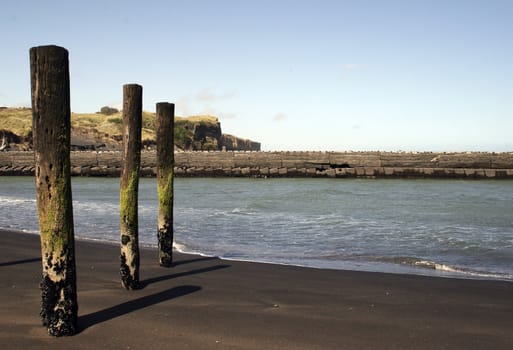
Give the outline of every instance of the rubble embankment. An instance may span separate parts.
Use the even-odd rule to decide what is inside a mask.
[[[497,153],[475,152],[464,153],[398,152],[233,152],[175,152],[175,175],[181,177],[302,177],[335,178],[437,178],[513,179],[513,153]],[[71,175],[76,176],[119,176],[121,167],[121,152],[71,152]],[[32,152],[0,152],[0,175],[32,175],[34,171],[34,156]],[[156,151],[144,151],[141,158],[141,176],[156,176]]]

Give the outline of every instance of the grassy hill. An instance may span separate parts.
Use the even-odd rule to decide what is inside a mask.
[[[31,110],[26,108],[2,108],[0,111],[0,130],[9,131],[21,137],[27,137],[31,134],[32,130],[32,119]]]
[[[117,111],[111,111],[107,113],[72,113],[71,120],[71,142],[74,149],[120,149],[122,139],[122,113]],[[219,121],[215,116],[207,116],[175,117],[175,147],[186,150],[217,150],[221,148],[221,139],[222,135]],[[5,136],[12,149],[30,149],[32,139],[32,114],[30,108],[0,108],[0,143]],[[145,147],[153,147],[155,143],[155,113],[143,112],[142,131],[142,140]]]

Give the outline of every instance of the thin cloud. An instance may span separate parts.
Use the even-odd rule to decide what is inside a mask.
[[[231,119],[236,119],[237,117],[237,115],[233,113],[228,112],[226,113],[220,113],[218,117],[222,120]]]
[[[216,99],[216,98],[215,94],[211,91],[212,90],[207,88],[202,90],[197,93],[196,98],[197,100],[206,102],[210,102]]]
[[[187,96],[182,96],[177,100],[175,104],[176,112],[175,114],[182,116],[186,116],[191,115],[190,98]]]
[[[213,92],[211,88],[205,88],[197,93],[195,97],[196,97],[196,100],[204,102],[213,102],[219,100],[223,100],[236,98],[238,97],[237,93],[233,91],[220,94],[217,94]]]
[[[202,115],[208,115],[217,116],[219,113],[220,112],[211,105],[210,104],[206,104],[203,108],[200,113]]]
[[[204,107],[199,114],[200,115],[208,115],[217,117],[219,120],[236,119],[237,115],[233,113],[229,112],[222,112],[212,106],[213,105],[208,104],[204,106]]]
[[[343,69],[346,70],[354,70],[358,68],[359,66],[357,64],[351,63],[347,63],[343,65]]]
[[[231,91],[218,94],[210,88],[204,88],[196,93],[180,97],[175,103],[177,114],[182,116],[201,115],[210,115],[215,116],[221,119],[236,119],[236,114],[229,112],[221,112],[215,104],[219,102],[230,99],[238,98],[238,94],[234,91]]]
[[[288,116],[282,113],[277,113],[279,114],[274,115],[272,120],[276,122],[285,121],[288,119]]]
[[[123,102],[121,101],[114,101],[116,102],[112,102],[106,106],[108,106],[114,108],[115,108],[121,111],[123,108]]]
[[[220,98],[223,99],[234,99],[239,97],[238,93],[235,91],[230,91],[225,93],[224,93],[220,95]]]

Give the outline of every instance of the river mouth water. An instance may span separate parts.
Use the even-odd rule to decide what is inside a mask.
[[[452,277],[513,280],[513,180],[476,180],[316,179],[176,178],[175,182],[174,221],[176,247],[181,251],[232,259],[325,268],[417,274]],[[112,242],[119,242],[119,178],[81,178],[73,177],[72,182],[75,231],[76,238]],[[38,230],[33,177],[0,177],[0,227],[34,232]],[[141,245],[156,246],[157,208],[156,180],[144,178],[140,182],[139,213],[139,232]]]

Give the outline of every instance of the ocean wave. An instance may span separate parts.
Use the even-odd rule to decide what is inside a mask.
[[[173,241],[173,249],[179,253],[188,254],[198,255],[204,257],[215,257],[215,255],[207,254],[191,249],[184,244],[179,243],[175,241],[174,243]]]
[[[503,183],[495,190],[490,188],[491,182],[468,182],[462,187],[455,182],[363,181],[286,180],[258,181],[238,179],[177,179],[174,215],[175,249],[179,251],[238,260],[261,261],[322,268],[353,269],[450,277],[500,279],[513,280],[512,260],[513,252],[513,221],[511,211],[512,192]],[[102,241],[119,240],[119,180],[74,177],[73,192],[73,209],[76,235]],[[32,180],[4,178],[0,184],[0,226],[37,231],[37,212]],[[143,179],[140,188],[139,213],[139,237],[142,244],[156,245],[157,208],[155,179]],[[494,198],[486,203],[469,201],[467,195],[473,193]],[[455,201],[456,193],[463,197]]]
[[[454,266],[447,264],[414,257],[394,257],[390,258],[380,258],[376,260],[409,266],[416,268],[439,271],[439,272],[466,276],[470,277],[492,279],[513,280],[513,274],[504,273],[467,268]]]
[[[408,256],[377,256],[366,254],[329,254],[316,257],[313,256],[309,259],[317,259],[320,261],[328,262],[328,265],[333,265],[342,266],[346,264],[352,267],[356,266],[363,267],[370,264],[374,267],[368,270],[380,270],[380,265],[383,272],[393,272],[397,270],[394,266],[398,268],[400,272],[416,274],[431,275],[445,277],[471,278],[480,279],[489,279],[513,281],[513,274],[509,272],[487,271],[483,269],[463,267],[435,261],[423,258]]]
[[[107,212],[115,213],[119,211],[119,204],[115,203],[96,202],[90,201],[83,201],[73,200],[73,206],[74,210],[78,210],[92,212],[100,214]],[[139,208],[140,212],[143,208],[142,206]]]
[[[4,204],[11,205],[9,204],[17,205],[21,203],[25,204],[28,203],[36,203],[36,199],[34,198],[24,198],[16,197],[4,196],[0,196],[0,202],[3,206]]]

